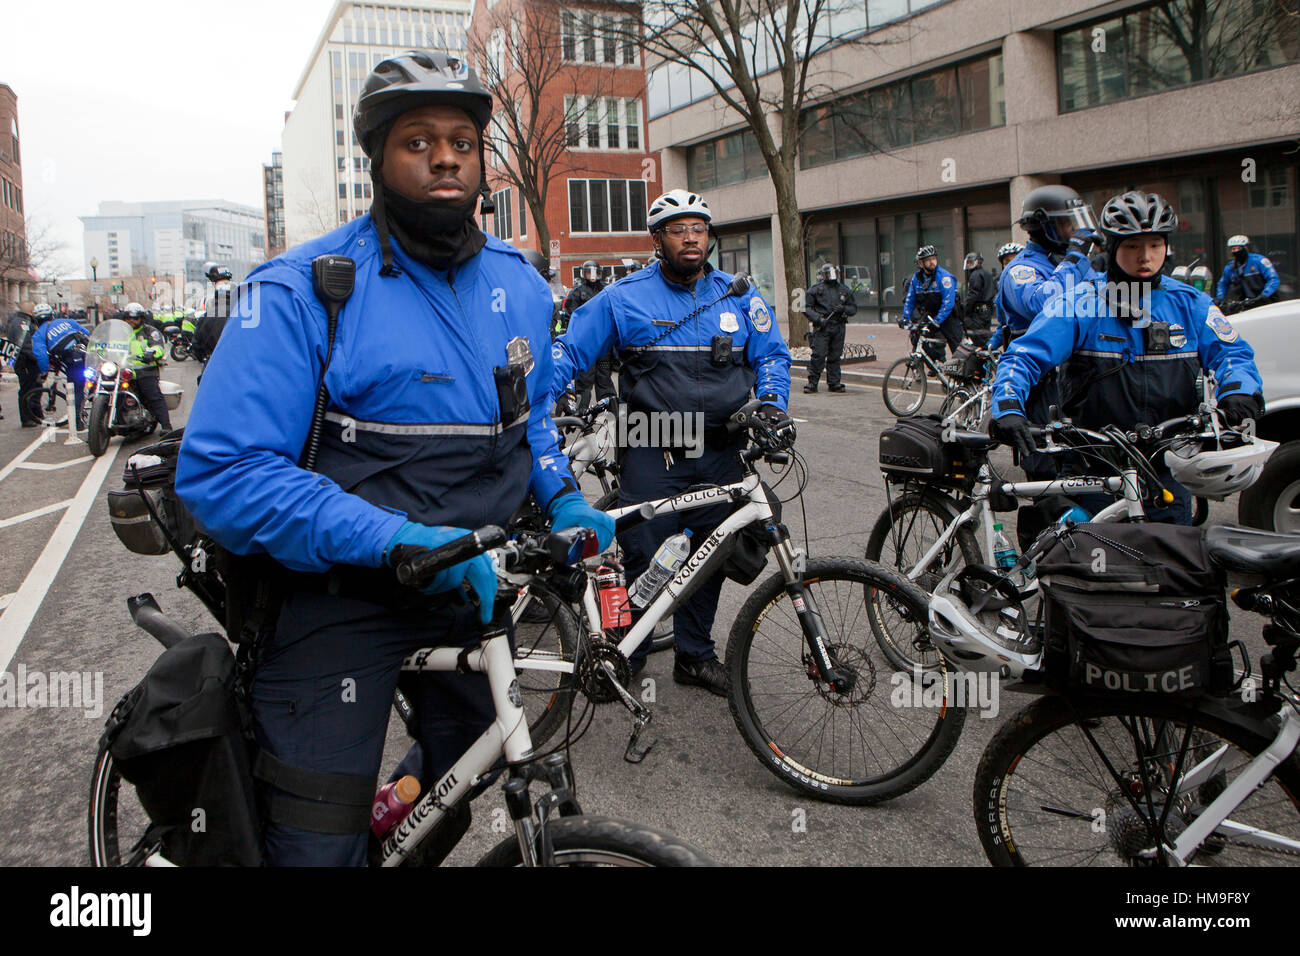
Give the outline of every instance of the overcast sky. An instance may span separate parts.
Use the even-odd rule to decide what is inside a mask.
[[[80,0],[38,0],[11,7],[0,32],[0,79],[17,93],[25,214],[48,224],[66,247],[61,258],[68,278],[81,273],[82,228],[78,216],[94,214],[103,200],[139,201],[219,198],[263,209],[261,166],[279,146],[284,112],[291,108],[294,87],[333,4],[332,0],[119,0],[109,3]]]

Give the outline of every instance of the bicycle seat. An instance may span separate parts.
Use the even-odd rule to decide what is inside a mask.
[[[1300,575],[1300,535],[1275,533],[1233,525],[1218,525],[1207,529],[1206,542],[1209,554],[1213,561],[1226,569],[1262,575],[1272,578],[1285,578]]]

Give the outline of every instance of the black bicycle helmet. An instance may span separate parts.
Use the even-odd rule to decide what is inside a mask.
[[[354,111],[353,124],[355,135],[365,152],[374,162],[377,148],[376,134],[403,113],[419,106],[445,104],[461,108],[470,114],[481,131],[487,128],[492,110],[492,96],[482,85],[467,61],[441,52],[427,51],[409,51],[381,61],[366,79]]]
[[[1130,191],[1110,199],[1103,208],[1099,227],[1109,247],[1125,238],[1145,234],[1157,234],[1165,236],[1166,240],[1178,228],[1178,217],[1172,206],[1161,197],[1153,193]]]
[[[526,249],[522,251],[525,258],[537,271],[543,278],[549,282],[553,275],[548,261],[538,250]]]
[[[918,248],[916,255],[916,260],[919,264],[923,259],[933,256],[937,256],[937,250],[934,245],[928,244]]]

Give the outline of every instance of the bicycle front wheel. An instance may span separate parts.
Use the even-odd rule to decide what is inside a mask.
[[[885,404],[891,413],[899,417],[904,417],[918,413],[925,399],[928,386],[925,366],[921,360],[909,355],[895,361],[887,371],[882,386],[882,393]]]
[[[990,863],[1001,866],[1046,865],[1050,866],[1165,865],[1159,846],[1171,845],[1204,808],[1237,779],[1245,765],[1270,743],[1277,727],[1199,711],[1192,705],[1153,696],[1072,700],[1059,696],[1042,697],[1013,716],[989,742],[976,772],[973,805],[979,837]],[[1300,859],[1295,841],[1300,838],[1300,761],[1293,753],[1260,788],[1249,794],[1197,850],[1193,861],[1200,865],[1225,866],[1295,865]]]
[[[515,632],[515,659],[517,663],[535,663],[574,662],[578,645],[578,623],[572,610],[551,591],[534,584],[530,589],[526,605],[520,609]],[[539,748],[563,725],[571,708],[576,684],[574,673],[517,666],[519,686],[534,748]]]
[[[732,629],[726,656],[731,682],[730,708],[742,736],[764,767],[799,792],[830,802],[861,805],[887,800],[914,789],[935,773],[955,746],[965,719],[965,709],[955,706],[952,668],[941,657],[933,670],[925,673],[898,667],[883,651],[867,622],[867,604],[874,600],[888,601],[922,624],[926,619],[927,595],[893,571],[850,557],[810,559],[803,579],[804,599],[815,605],[825,625],[830,654],[839,667],[850,671],[855,682],[847,692],[836,691],[820,676],[781,573],[768,578],[747,600]]]
[[[557,866],[602,866],[691,867],[717,865],[704,854],[672,835],[649,827],[613,818],[585,816],[552,819],[548,824]],[[499,844],[477,863],[482,867],[516,867],[524,864],[517,838],[511,838]]]

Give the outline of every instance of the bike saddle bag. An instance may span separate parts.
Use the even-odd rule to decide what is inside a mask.
[[[1036,563],[1045,613],[1044,668],[1048,683],[1063,689],[1090,693],[1179,695],[1228,692],[1234,676],[1227,640],[1228,624],[1223,573],[1211,563],[1202,530],[1193,527],[1148,523],[1084,523],[1053,543]]]
[[[921,479],[929,482],[960,487],[970,487],[974,483],[980,464],[978,450],[942,440],[945,427],[939,415],[904,417],[882,432],[879,441],[879,461],[882,472],[892,479]]]
[[[249,717],[237,688],[236,661],[225,639],[214,632],[188,637],[161,653],[141,682],[121,699],[106,722],[104,736],[119,772],[133,787],[152,824],[148,835],[161,839],[163,855],[171,862],[183,866],[259,865],[261,861],[261,824],[252,772],[252,741],[248,735]]]
[[[752,584],[765,568],[771,545],[767,531],[756,524],[751,524],[730,537],[730,549],[723,567],[724,576],[742,585]],[[781,522],[782,509],[780,499],[764,481],[763,487],[773,514],[772,523]]]
[[[190,543],[197,533],[195,522],[184,504],[175,493],[175,475],[182,431],[170,433],[162,441],[143,447],[131,455],[123,469],[123,489],[107,492],[110,521],[120,541],[133,553],[162,556],[171,550],[168,535],[182,545]],[[147,495],[153,513],[144,499]]]

